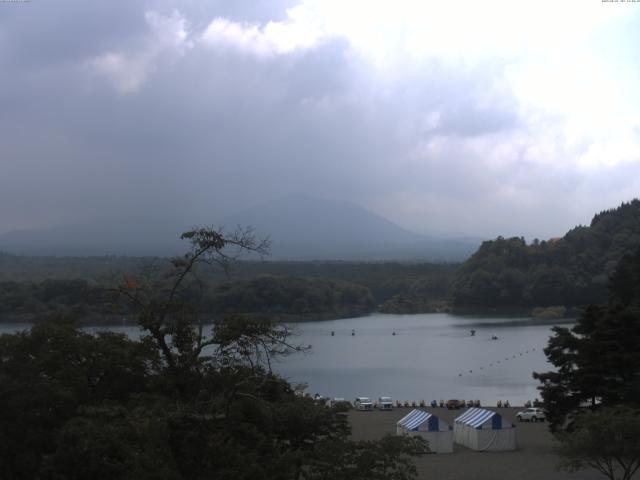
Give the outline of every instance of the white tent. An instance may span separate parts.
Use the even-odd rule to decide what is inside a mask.
[[[451,426],[432,414],[424,411],[414,409],[407,415],[397,422],[397,435],[403,435],[420,436],[427,441],[430,451],[436,453],[453,453],[453,434]]]
[[[480,408],[471,408],[465,412],[454,420],[454,438],[455,442],[474,450],[481,451],[504,451],[513,450],[517,449],[516,430],[515,425],[504,420],[502,416],[496,412]]]

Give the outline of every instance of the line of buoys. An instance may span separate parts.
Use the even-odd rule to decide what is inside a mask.
[[[355,330],[356,329],[352,329],[351,334],[353,336],[355,336],[356,335]],[[330,334],[331,336],[335,336],[336,335],[335,331],[331,331]],[[397,335],[396,331],[392,331],[392,336],[396,336]]]
[[[516,359],[517,356],[518,356],[522,357],[524,353],[529,353],[529,350],[525,350],[525,352],[518,352],[518,354],[517,355],[515,354],[510,357],[505,357],[504,361],[507,361],[511,359]],[[494,365],[494,362],[488,364],[489,367],[492,367]],[[495,363],[497,364],[501,364],[501,360],[497,360]],[[464,375],[460,372],[457,376],[461,377]],[[479,366],[479,369],[482,370],[484,369],[484,366]],[[535,351],[535,348],[531,348],[531,352]],[[473,373],[473,370],[469,370],[468,373]]]

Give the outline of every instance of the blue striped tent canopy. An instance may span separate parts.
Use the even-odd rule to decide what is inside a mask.
[[[414,409],[407,415],[398,421],[396,425],[401,426],[410,431],[418,431],[420,427],[426,423],[428,431],[439,431],[439,420],[436,416],[424,411]]]
[[[502,416],[496,412],[480,408],[471,408],[455,419],[454,422],[478,429],[482,427],[487,421],[491,420],[492,423],[491,428],[494,430],[502,429]]]

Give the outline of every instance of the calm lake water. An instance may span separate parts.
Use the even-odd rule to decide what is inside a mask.
[[[293,383],[307,382],[309,393],[351,399],[357,396],[389,396],[402,401],[427,401],[452,398],[479,399],[485,405],[494,405],[498,399],[507,400],[513,405],[520,405],[539,396],[536,388],[538,384],[532,377],[532,371],[546,371],[551,369],[542,350],[547,344],[554,323],[530,318],[483,317],[455,316],[447,314],[394,315],[375,314],[367,317],[295,324],[297,344],[313,346],[309,353],[292,355],[274,364],[274,368]],[[111,330],[122,331],[134,338],[140,336],[137,327],[115,327]],[[0,333],[11,332],[25,325],[0,325]],[[470,329],[476,330],[475,336],[470,335]],[[90,332],[102,327],[89,327]],[[495,335],[499,340],[490,340]]]

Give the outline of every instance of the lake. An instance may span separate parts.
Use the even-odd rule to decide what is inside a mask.
[[[311,352],[292,355],[275,363],[273,368],[293,383],[304,382],[308,384],[308,393],[353,400],[357,396],[389,396],[402,401],[427,401],[453,398],[478,399],[485,405],[495,405],[498,399],[507,400],[513,405],[520,405],[539,396],[537,389],[538,382],[532,378],[532,371],[546,371],[551,369],[542,350],[547,344],[553,325],[560,322],[528,318],[461,316],[444,314],[393,315],[385,314],[374,314],[366,317],[293,324],[297,334],[295,343],[312,346]],[[133,338],[140,336],[137,327],[108,327],[126,333]],[[16,331],[25,325],[0,325],[0,333]],[[88,327],[89,332],[106,327]],[[476,331],[474,337],[469,333],[472,329]]]

